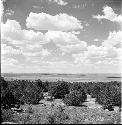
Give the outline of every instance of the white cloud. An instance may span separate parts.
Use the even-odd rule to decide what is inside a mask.
[[[112,64],[113,66],[114,62],[116,65],[117,63],[120,64],[122,56],[121,54],[122,50],[121,52],[122,38],[122,31],[114,31],[109,33],[108,38],[101,43],[101,46],[91,45],[92,46],[87,46],[87,50],[81,52],[76,54],[72,54],[73,59],[74,57],[74,62],[77,63],[81,62],[79,63],[99,64],[103,63],[103,65],[109,63],[107,64]],[[95,39],[94,41],[99,41],[99,39]]]
[[[1,57],[1,68],[8,66],[14,66],[18,64],[19,63],[18,60],[11,58],[6,58],[2,56]]]
[[[49,2],[57,3],[59,5],[64,6],[68,4],[68,2],[64,2],[63,0],[49,0]]]
[[[85,26],[89,26],[91,24],[87,23],[86,22]]]
[[[42,49],[41,54],[43,57],[47,56],[51,54],[47,49]]]
[[[38,52],[24,52],[23,50],[23,55],[29,57],[39,57],[39,55],[41,59],[41,56],[44,57],[48,56],[50,53],[46,50],[42,50]]]
[[[72,56],[74,59],[74,63],[80,64],[78,63],[85,64],[90,64],[90,60],[86,58],[88,57],[85,56],[85,52],[83,52],[76,54],[72,54]]]
[[[5,10],[7,11],[5,15],[8,16],[10,16],[14,14],[14,11],[10,9],[7,9],[9,10]]]
[[[105,60],[99,61],[94,64],[97,65],[95,64],[100,65],[100,64],[103,65],[107,65],[105,64],[110,65],[119,65],[121,64],[117,61],[119,60],[107,59]]]
[[[25,48],[23,48],[27,51],[32,51],[33,52],[38,51],[42,49],[42,45],[36,44],[29,44],[25,45]]]
[[[4,10],[3,2],[5,2],[5,0],[0,0],[0,19],[1,23],[2,21]]]
[[[93,40],[96,42],[101,41],[97,38]]]
[[[78,53],[82,51],[85,51],[87,49],[87,45],[86,42],[82,41],[78,44],[76,44],[72,45],[74,44],[63,46],[59,46],[61,50],[63,55],[66,53]]]
[[[55,31],[49,31],[44,34],[40,32],[36,32],[32,30],[22,30],[20,24],[15,20],[7,20],[7,21],[4,25],[2,22],[2,43],[4,44],[3,40],[5,40],[9,42],[11,44],[19,48],[22,54],[27,57],[28,56],[40,56],[44,57],[49,55],[51,53],[47,51],[49,50],[43,49],[43,44],[50,43],[48,42],[53,42],[62,52],[63,54],[68,53],[75,53],[79,51],[82,51],[87,48],[85,47],[87,46],[86,42],[82,41],[80,41],[78,37],[74,34],[76,33],[69,32]],[[11,51],[9,47],[8,52]],[[8,48],[5,45],[6,49]],[[5,52],[4,50],[3,52]]]
[[[33,28],[37,30],[58,30],[65,31],[74,30],[81,29],[84,27],[80,24],[82,23],[76,18],[72,16],[70,16],[64,13],[62,14],[63,13],[53,16],[48,14],[41,12],[43,13],[35,13],[31,12],[27,18],[26,21],[26,26],[29,28]]]
[[[83,51],[86,49],[87,45],[87,43],[83,41],[79,41],[81,40],[74,34],[70,32],[54,31],[48,31],[45,35],[45,40],[49,42],[54,42],[57,47],[59,47],[62,52],[62,54],[69,53],[73,53],[74,51],[74,53],[78,52]]]
[[[86,54],[89,59],[95,58],[101,60],[99,59],[109,58],[113,58],[118,56],[117,49],[118,48],[112,47],[108,47],[110,48],[101,46],[98,47],[94,45],[91,46],[89,46],[88,49],[87,54]]]
[[[55,45],[62,45],[75,44],[80,43],[80,41],[76,35],[71,33],[72,32],[68,32],[56,31],[48,31],[45,35],[45,40],[49,42],[52,41],[55,43],[57,44]]]
[[[122,15],[119,15],[115,13],[111,7],[107,6],[103,7],[102,13],[103,11],[104,15],[97,15],[92,17],[95,18],[99,20],[99,21],[103,19],[106,19],[113,22],[122,23]]]
[[[22,53],[20,49],[15,49],[10,46],[8,46],[5,44],[1,44],[1,55],[7,55],[5,54],[10,55],[18,55]]]
[[[72,54],[72,56],[75,60],[73,61],[76,63],[80,62],[83,63],[92,63],[90,64],[94,63],[106,61],[107,63],[108,59],[110,60],[114,60],[112,61],[117,60],[118,62],[121,60],[117,59],[120,57],[120,48],[112,47],[108,47],[100,46],[98,47],[94,45],[92,45],[87,47],[87,51],[85,51],[81,53],[76,54]]]
[[[4,25],[2,22],[2,39],[1,52],[3,56],[8,58],[12,56],[16,55],[16,57],[20,55],[26,58],[27,59],[32,57],[43,58],[51,54],[47,49],[43,49],[43,45],[41,44],[45,43],[44,38],[45,38],[43,33],[39,32],[36,32],[32,30],[22,30],[20,25],[17,21],[13,20],[7,20],[7,21]],[[11,47],[14,46],[15,48]]]
[[[45,57],[49,56],[50,55],[52,54],[46,49],[43,49],[38,52],[33,52],[35,53],[31,52],[23,52],[23,55],[26,56],[26,60],[32,63],[35,63],[40,65]]]
[[[40,8],[39,6],[35,6],[34,4],[33,8],[37,9]]]
[[[20,24],[15,20],[7,20],[7,21],[4,25],[2,22],[1,27],[2,34],[1,35],[2,39],[5,39],[9,41],[17,40],[20,41],[21,39],[21,43],[23,41],[32,41],[30,42],[40,41],[40,44],[43,39],[43,33],[39,32],[35,32],[32,30],[22,30]]]
[[[107,47],[111,46],[115,46],[117,45],[121,46],[122,44],[122,31],[116,31],[118,32],[114,31],[112,32],[110,32],[108,37],[107,40],[103,40],[105,41],[101,44],[104,46],[109,46]]]
[[[78,35],[76,34],[80,34],[80,31],[72,31],[72,33]]]

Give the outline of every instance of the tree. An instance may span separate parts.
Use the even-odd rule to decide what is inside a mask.
[[[49,94],[52,96],[54,96],[54,98],[61,99],[65,97],[65,95],[69,93],[69,86],[66,82],[62,81],[56,81],[58,82],[54,84],[50,84],[49,90]]]
[[[71,106],[81,106],[84,101],[86,100],[87,96],[85,92],[81,91],[73,90],[75,91],[72,91],[68,94],[65,96],[64,101],[66,104],[66,105]]]

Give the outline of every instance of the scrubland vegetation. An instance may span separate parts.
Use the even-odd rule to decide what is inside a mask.
[[[1,77],[1,122],[7,122],[7,121],[25,124],[44,124],[42,123],[51,124],[65,124],[65,123],[69,124],[76,123],[76,124],[89,123],[88,121],[89,117],[92,118],[92,112],[96,113],[94,120],[98,115],[101,117],[105,117],[105,118],[101,124],[107,123],[110,124],[116,123],[120,123],[120,115],[116,114],[116,117],[114,113],[113,113],[108,115],[103,113],[103,112],[97,114],[97,111],[95,112],[90,109],[86,111],[83,106],[82,108],[83,101],[84,103],[87,98],[87,94],[91,95],[94,98],[96,98],[96,102],[102,105],[103,109],[107,109],[112,112],[114,106],[119,106],[117,107],[121,108],[121,82],[115,82],[117,81],[109,82],[84,82],[86,83],[78,82],[73,82],[73,83],[62,81],[53,82],[49,82],[47,81],[43,82],[40,80],[33,81],[25,80],[21,80],[5,81],[3,77]],[[46,108],[47,113],[48,112],[48,108],[50,113],[48,113],[44,116],[44,111],[42,114],[34,113],[35,112],[33,108],[34,105],[38,105],[40,100],[44,99],[43,92],[48,92],[51,97],[55,99],[61,99],[66,105],[65,110],[63,107],[59,106],[55,108],[54,104],[51,107],[41,107],[42,112]],[[22,105],[28,105],[26,112],[18,113],[12,111],[11,108],[15,107],[19,108]],[[73,107],[72,111],[76,112],[72,115],[76,115],[75,116],[71,116],[72,113],[65,113],[67,112],[65,111],[70,112],[67,108],[69,107]],[[80,107],[79,111],[81,111],[78,115],[78,110],[74,108],[76,107]],[[85,113],[87,112],[87,116],[82,114],[82,113],[86,112]],[[93,123],[100,123],[96,121],[94,122],[90,122]],[[113,117],[109,118],[110,115]],[[88,112],[91,111],[91,114]]]

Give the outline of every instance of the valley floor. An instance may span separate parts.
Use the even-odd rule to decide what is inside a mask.
[[[49,101],[43,100],[39,102],[42,104],[34,105],[22,105],[21,108],[22,108],[24,112],[20,113],[15,113],[14,116],[14,123],[23,124],[61,124],[59,123],[66,124],[105,124],[120,124],[121,115],[119,110],[116,106],[114,111],[103,110],[101,105],[95,103],[95,99],[93,97],[92,99],[90,95],[87,95],[87,99],[86,102],[84,102],[82,107],[68,106],[64,105],[61,99],[54,99],[53,101]]]

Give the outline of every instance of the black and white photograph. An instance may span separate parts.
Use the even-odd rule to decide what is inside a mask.
[[[121,94],[122,90],[122,13],[122,0],[0,0],[1,40],[1,97],[1,124],[122,124],[122,105],[121,103],[122,99]]]

